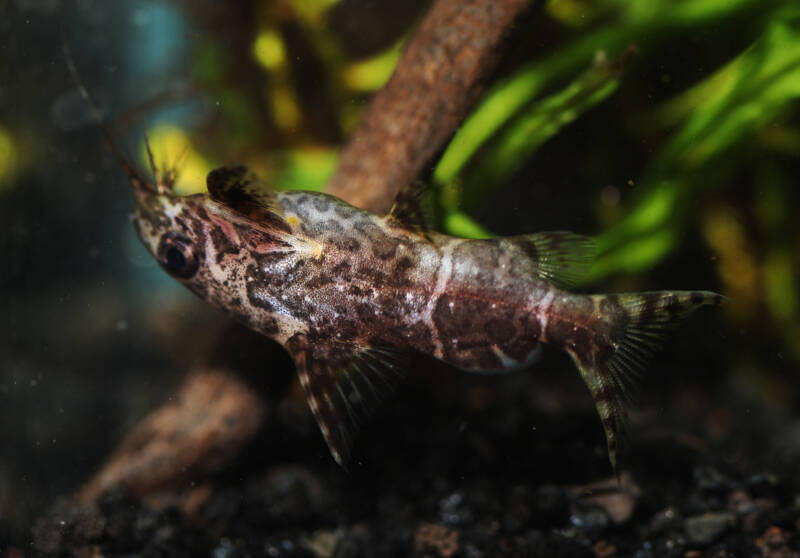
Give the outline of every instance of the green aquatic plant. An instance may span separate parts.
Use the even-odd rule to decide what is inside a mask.
[[[696,195],[700,189],[714,186],[706,170],[712,165],[720,167],[737,165],[735,159],[724,160],[739,142],[771,124],[800,97],[800,10],[794,7],[779,10],[766,26],[762,35],[742,54],[694,87],[666,104],[661,110],[663,114],[683,117],[678,129],[654,159],[642,180],[642,194],[627,216],[600,235],[598,242],[600,257],[592,275],[596,278],[620,270],[633,271],[649,268],[670,252],[681,231],[683,211],[689,194]]]
[[[619,271],[633,271],[649,268],[669,253],[680,234],[680,207],[693,172],[716,161],[741,140],[768,124],[798,96],[800,48],[796,8],[785,3],[767,16],[762,35],[734,60],[656,111],[656,117],[679,127],[638,182],[641,194],[626,216],[597,238],[601,256],[590,277],[594,279]],[[537,148],[584,112],[609,97],[619,86],[621,64],[597,63],[558,92],[541,97],[540,92],[557,81],[582,56],[586,62],[599,52],[626,44],[648,44],[669,35],[669,31],[751,10],[753,2],[630,2],[617,14],[619,19],[587,36],[582,36],[546,60],[523,69],[492,90],[459,131],[442,158],[433,177],[442,185],[460,184],[459,188],[446,188],[443,204],[443,224],[451,232],[461,234],[488,234],[460,213],[474,209],[487,192],[505,181]]]

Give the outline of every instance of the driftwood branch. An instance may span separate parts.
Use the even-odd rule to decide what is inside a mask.
[[[532,4],[532,0],[439,0],[428,13],[407,48],[390,80],[374,98],[344,150],[337,171],[328,184],[327,191],[356,206],[376,212],[385,212],[400,189],[418,176],[429,161],[443,146],[477,100],[499,56],[502,40],[519,16]]]
[[[532,0],[438,0],[424,19],[387,85],[377,94],[343,153],[339,169],[328,185],[328,191],[358,206],[375,211],[386,211],[398,190],[416,177],[434,154],[438,152],[476,101],[498,57],[501,39]],[[183,481],[195,480],[221,468],[238,454],[260,428],[269,408],[263,396],[240,379],[241,368],[224,366],[191,373],[173,400],[151,414],[129,435],[101,469],[78,495],[85,502],[95,501],[104,491],[117,487],[139,496],[172,487]]]
[[[120,489],[129,495],[144,496],[159,492],[180,492],[226,467],[257,434],[271,414],[274,402],[272,395],[282,393],[290,376],[288,358],[281,349],[254,332],[238,325],[230,325],[220,336],[205,365],[192,370],[177,391],[166,403],[146,416],[124,439],[100,469],[77,494],[78,500],[87,503],[94,502],[109,490]]]
[[[175,397],[168,403],[148,416],[127,436],[101,469],[78,495],[81,501],[93,501],[109,489],[120,488],[130,495],[144,495],[169,486],[182,479],[187,487],[190,482],[216,472],[238,453],[242,446],[248,442],[258,430],[267,412],[266,402],[243,382],[227,371],[195,371],[185,382]]]

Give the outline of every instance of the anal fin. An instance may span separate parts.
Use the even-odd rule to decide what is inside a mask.
[[[400,360],[402,355],[393,349],[373,348],[344,343],[324,341],[313,341],[305,334],[297,334],[288,340],[286,346],[294,360],[299,378],[312,412],[333,457],[340,466],[346,468],[350,455],[352,443],[358,429],[393,391],[404,373]]]

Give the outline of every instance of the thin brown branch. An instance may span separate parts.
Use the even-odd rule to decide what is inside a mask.
[[[269,416],[275,402],[285,391],[292,376],[288,356],[276,345],[256,333],[237,325],[231,325],[223,331],[203,365],[193,369],[173,396],[164,404],[144,418],[123,440],[97,473],[92,477],[77,495],[80,501],[92,503],[109,490],[118,489],[135,496],[181,494],[194,482],[199,483],[214,473],[225,468],[255,436]]]
[[[327,191],[357,206],[376,212],[385,212],[400,189],[418,176],[426,164],[441,148],[477,100],[497,60],[502,40],[519,16],[531,5],[533,0],[438,0],[424,19],[401,59],[391,79],[374,98],[343,152],[337,171],[328,184]]]

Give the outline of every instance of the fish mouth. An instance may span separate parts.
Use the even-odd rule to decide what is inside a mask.
[[[132,220],[138,237],[152,255],[156,258],[158,243],[164,234],[176,228],[174,218],[183,207],[180,197],[170,193],[162,193],[154,184],[143,182],[139,184],[134,183],[134,190],[135,208]]]

